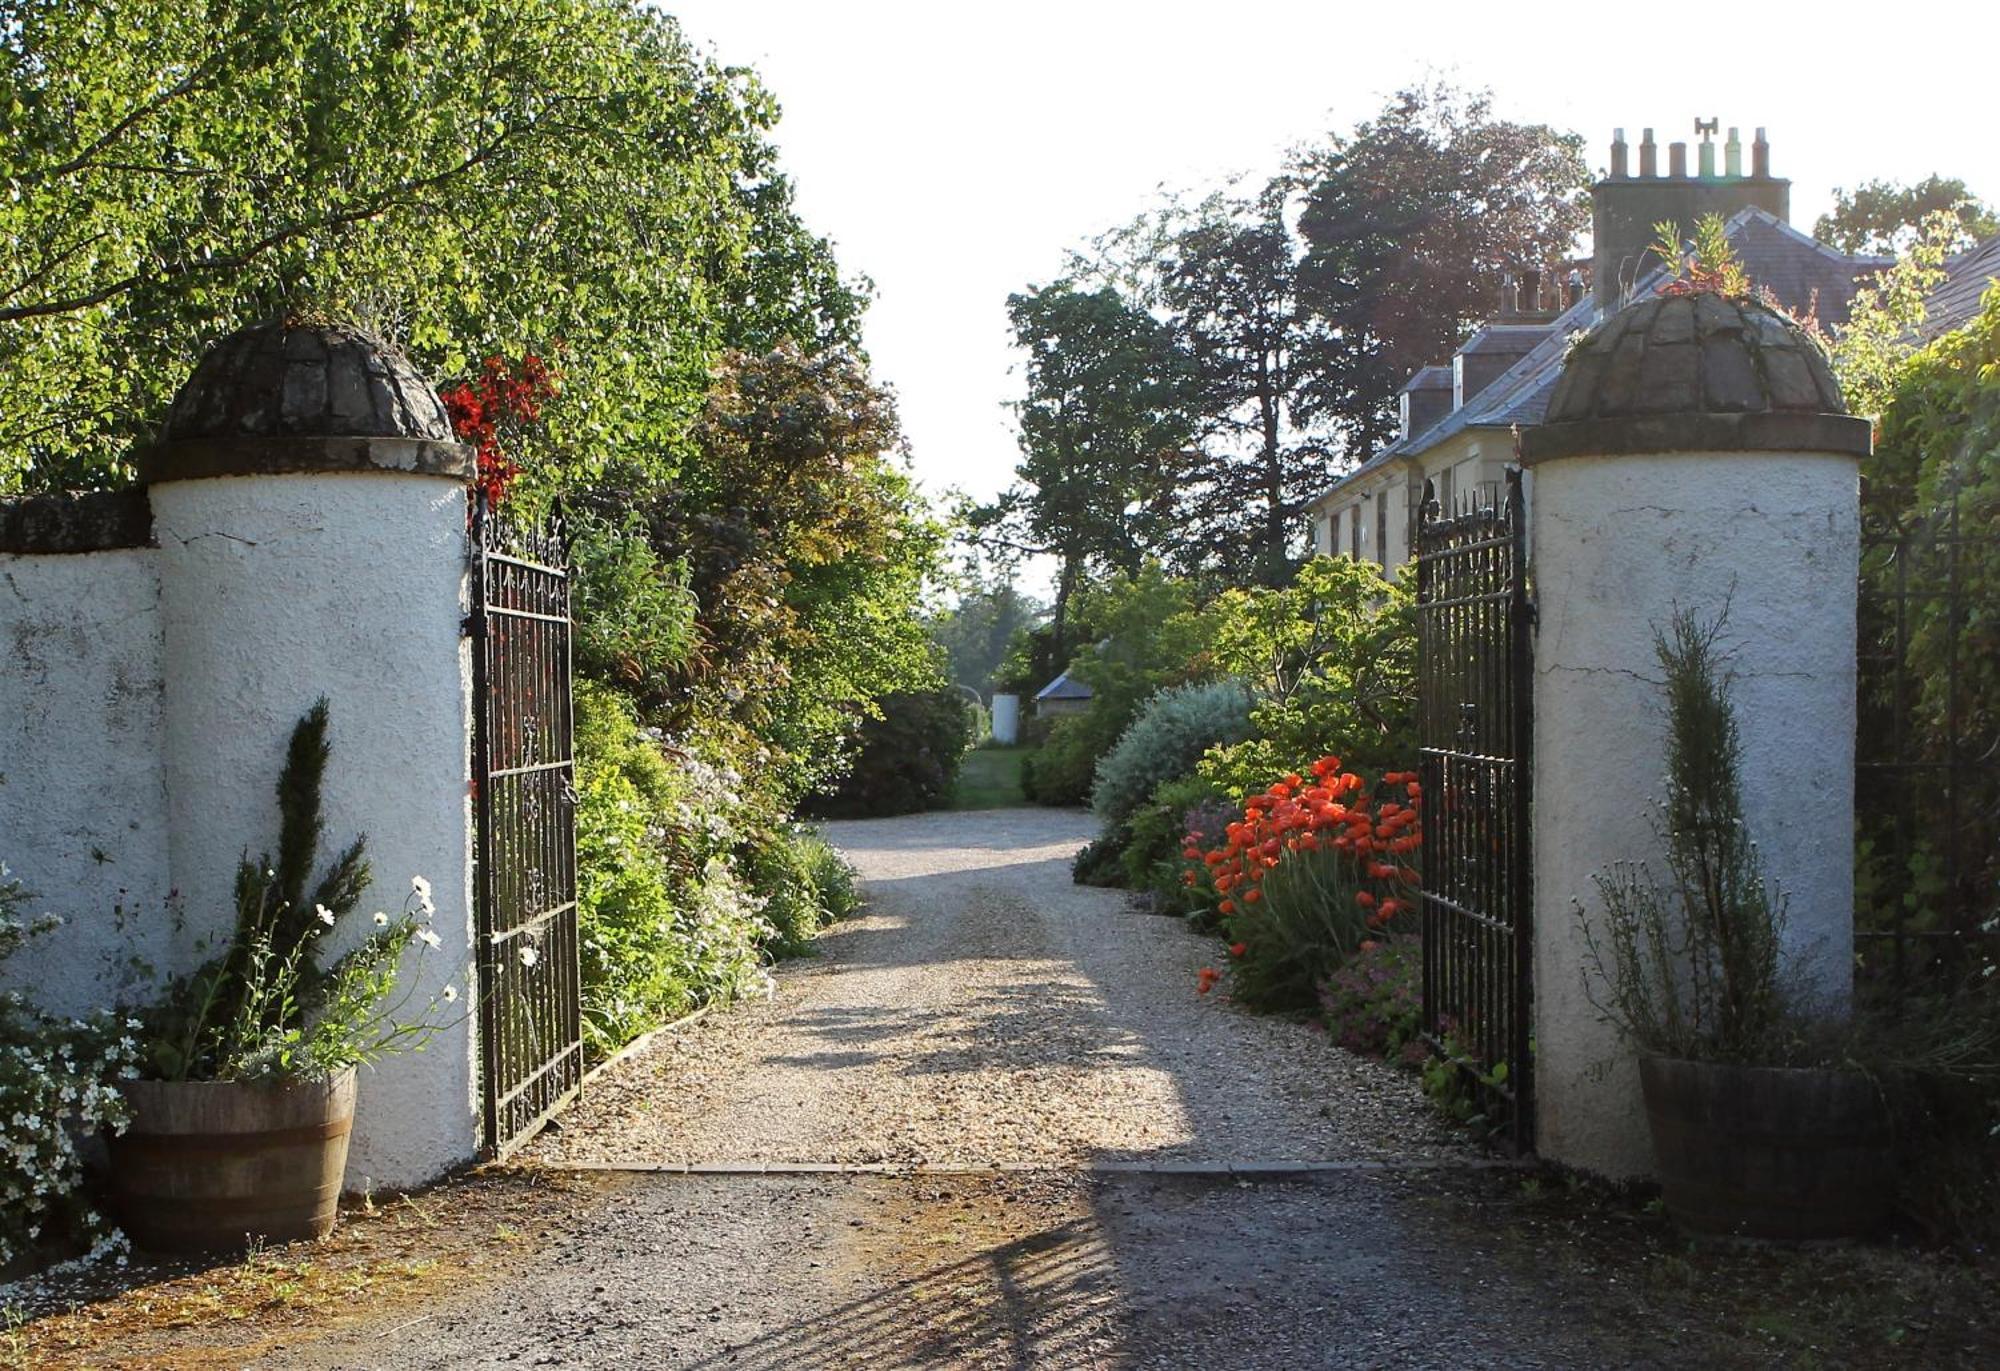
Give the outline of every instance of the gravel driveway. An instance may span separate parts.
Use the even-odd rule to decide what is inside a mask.
[[[1196,994],[1197,968],[1228,961],[1222,947],[1172,919],[1136,912],[1124,893],[1073,886],[1068,862],[1095,829],[1081,811],[1018,809],[830,824],[827,831],[863,874],[868,911],[822,935],[820,956],[781,968],[772,1001],[733,1007],[664,1037],[599,1076],[576,1107],[526,1155],[546,1165],[891,1163],[945,1165],[1450,1159],[1464,1154],[1426,1108],[1409,1077],[1334,1047],[1311,1026],[1243,1013],[1220,993]]]
[[[609,1070],[533,1156],[543,1163],[631,1165],[547,1185],[547,1171],[500,1169],[357,1227],[392,1255],[429,1224],[453,1274],[417,1299],[396,1297],[394,1263],[356,1267],[351,1310],[296,1319],[278,1299],[214,1336],[198,1324],[149,1331],[147,1351],[62,1365],[431,1371],[537,1366],[762,1371],[1018,1368],[1057,1371],[1294,1371],[1298,1368],[1921,1366],[1933,1371],[1996,1365],[1989,1286],[1874,1251],[1809,1253],[1782,1264],[1758,1249],[1697,1251],[1660,1219],[1550,1177],[1481,1168],[1434,1129],[1406,1080],[1332,1048],[1305,1026],[1251,1017],[1194,991],[1195,970],[1217,950],[1173,921],[1135,914],[1120,895],[1071,886],[1066,861],[1090,829],[1080,814],[1004,810],[833,827],[867,878],[872,910],[829,934],[824,957],[782,972],[775,1001],[721,1012]],[[776,1163],[875,1162],[1025,1166],[981,1173],[799,1174]],[[1292,1176],[1195,1164],[1344,1159],[1353,1163]],[[647,1162],[774,1167],[767,1174],[662,1174]],[[1130,1169],[1156,1161],[1185,1163],[1178,1174]]]

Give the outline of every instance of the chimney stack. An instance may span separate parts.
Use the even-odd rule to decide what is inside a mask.
[[[1655,238],[1654,225],[1669,220],[1690,233],[1699,219],[1711,213],[1729,219],[1746,207],[1757,206],[1784,222],[1789,220],[1789,181],[1771,176],[1769,146],[1763,128],[1756,129],[1750,176],[1744,176],[1740,130],[1731,128],[1723,149],[1723,175],[1716,175],[1713,137],[1719,130],[1719,120],[1699,119],[1694,125],[1702,140],[1698,176],[1690,176],[1686,143],[1673,143],[1669,149],[1669,175],[1660,177],[1654,129],[1642,130],[1637,177],[1629,176],[1622,128],[1616,134],[1612,148],[1611,173],[1593,187],[1594,237],[1592,288],[1599,307],[1607,311],[1617,308],[1630,288],[1658,263],[1647,250]]]

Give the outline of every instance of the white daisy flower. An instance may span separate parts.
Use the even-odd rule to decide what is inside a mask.
[[[524,945],[520,950],[520,963],[527,968],[533,968],[540,959],[539,950],[532,945]]]
[[[416,937],[428,947],[435,950],[441,947],[442,939],[437,933],[429,929],[418,930]]]
[[[377,911],[373,916],[373,921],[376,927],[386,927],[389,921],[387,914],[381,911]]]
[[[411,881],[412,890],[417,897],[420,908],[424,914],[429,915],[435,912],[435,908],[431,884],[423,876],[412,876]]]
[[[336,918],[335,913],[322,904],[316,904],[315,913],[320,922],[329,927],[335,924]]]
[[[446,1003],[452,1003],[456,1001],[458,992],[454,986],[448,985],[442,989],[442,997]]]

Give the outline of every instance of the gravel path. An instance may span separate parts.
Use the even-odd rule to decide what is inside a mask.
[[[866,873],[873,910],[830,935],[824,959],[786,970],[774,1002],[722,1012],[606,1073],[583,1107],[534,1150],[543,1162],[1019,1162],[1034,1168],[974,1174],[663,1174],[491,1171],[354,1227],[375,1257],[332,1277],[355,1282],[341,1311],[294,1318],[266,1275],[255,1301],[216,1299],[218,1329],[148,1317],[146,1348],[62,1365],[431,1371],[537,1366],[814,1371],[825,1368],[1057,1371],[1293,1371],[1297,1368],[1920,1366],[1935,1371],[1997,1365],[1989,1286],[1881,1252],[1798,1254],[1691,1246],[1659,1219],[1551,1177],[1477,1168],[1431,1125],[1406,1080],[1339,1052],[1303,1026],[1252,1017],[1193,991],[1194,970],[1216,950],[1172,921],[1132,913],[1119,895],[1070,886],[1066,860],[1088,831],[1081,815],[1019,810],[836,826],[835,835]],[[1357,1164],[1290,1178],[1073,1169],[1080,1162],[1339,1159]],[[450,1273],[417,1294],[399,1293],[396,1260],[414,1238],[446,1259]],[[269,1271],[302,1271],[317,1258],[301,1243]],[[1425,1169],[1370,1164],[1388,1154],[1445,1162]]]
[[[1196,995],[1196,969],[1228,960],[1215,941],[1191,934],[1180,921],[1135,912],[1125,894],[1072,885],[1068,861],[1095,828],[1082,812],[1018,809],[831,824],[826,830],[861,871],[869,904],[865,915],[824,933],[819,956],[781,968],[775,998],[714,1014],[612,1067],[527,1155],[539,1163],[878,1163],[953,1165],[1159,1161],[1246,1162],[1463,1157],[1405,1075],[1333,1047],[1312,1027],[1241,1012],[1220,993]]]
[[[1440,1173],[1329,1176],[1310,1183],[1251,1185],[1226,1180],[1046,1173],[998,1178],[634,1176],[607,1206],[522,1265],[502,1296],[491,1290],[380,1329],[358,1328],[273,1351],[254,1365],[296,1371],[443,1371],[518,1366],[783,1371],[854,1368],[1189,1371],[1389,1367],[1709,1367],[1760,1365],[1699,1348],[1698,1327],[1685,1311],[1659,1312],[1609,1293],[1558,1249],[1538,1249],[1539,1264],[1500,1260],[1432,1212]]]

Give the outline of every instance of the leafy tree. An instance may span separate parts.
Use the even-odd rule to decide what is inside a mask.
[[[652,565],[683,564],[694,606],[691,649],[629,685],[646,712],[677,736],[703,729],[738,730],[748,752],[762,754],[777,797],[788,804],[838,770],[853,720],[886,693],[931,685],[939,672],[932,645],[916,612],[925,577],[936,568],[944,539],[898,458],[903,445],[892,399],[869,379],[860,358],[843,351],[809,356],[787,346],[763,355],[726,353],[692,435],[696,454],[673,481],[651,479],[643,466],[616,470],[578,497],[599,519],[629,518],[629,536],[643,536]]]
[[[1487,93],[1467,93],[1439,84],[1400,91],[1376,117],[1299,158],[1294,170],[1303,196],[1297,225],[1307,247],[1297,275],[1300,304],[1320,323],[1317,351],[1300,366],[1304,404],[1346,440],[1347,452],[1363,455],[1392,435],[1395,391],[1417,368],[1447,358],[1490,309],[1501,273],[1525,267],[1551,267],[1569,258],[1589,216],[1582,193],[1590,182],[1579,136],[1545,126],[1496,119]]]
[[[1901,254],[1925,236],[1923,225],[1931,215],[1943,212],[1955,222],[1948,248],[1955,252],[2000,232],[2000,214],[1971,193],[1962,180],[1933,175],[1909,187],[1883,180],[1864,181],[1851,192],[1836,187],[1834,208],[1816,221],[1814,237],[1846,253]]]
[[[1107,286],[1087,291],[1068,280],[1008,297],[1008,312],[1016,344],[1027,352],[1027,395],[1016,407],[1023,456],[1016,483],[994,503],[968,511],[968,521],[982,545],[1004,558],[1043,553],[1059,560],[1051,629],[1059,654],[1065,645],[1071,601],[1086,574],[1102,569],[1136,570],[1164,520],[1171,519],[1173,482],[1191,429],[1189,372],[1166,327]]]
[[[1033,627],[1043,614],[1040,604],[1019,591],[1010,577],[991,584],[978,584],[964,591],[956,607],[935,617],[929,626],[933,639],[945,650],[951,680],[989,696],[995,688],[995,676],[1001,669],[1018,631]]]
[[[1284,187],[1275,182],[1254,199],[1210,200],[1193,223],[1172,238],[1162,268],[1161,298],[1194,365],[1207,452],[1197,477],[1177,494],[1177,561],[1186,568],[1214,567],[1239,580],[1251,575],[1271,585],[1285,578],[1296,516],[1326,479],[1326,453],[1301,424],[1298,358],[1310,348],[1311,321],[1297,303],[1298,254],[1284,220]]]
[[[636,451],[668,473],[678,461],[717,345],[792,336],[816,343],[853,340],[861,300],[836,274],[823,244],[800,227],[766,137],[777,108],[750,75],[699,59],[671,19],[629,0],[420,0],[388,7],[365,0],[135,0],[115,6],[0,0],[0,61],[11,97],[0,105],[0,235],[11,247],[0,290],[0,487],[75,488],[129,480],[131,448],[147,439],[204,345],[240,323],[301,306],[358,318],[405,346],[431,376],[455,376],[488,352],[565,351],[563,395],[548,415],[550,436],[583,466]]]
[[[1967,924],[1991,914],[2000,878],[2000,776],[1988,762],[2000,753],[2000,546],[1992,535],[2000,526],[2000,288],[1993,288],[1971,321],[1909,355],[1891,377],[1872,454],[1864,461],[1864,512],[1904,536],[1864,545],[1859,629],[1863,662],[1858,703],[1864,738],[1895,738],[1895,759],[1925,768],[1887,777],[1858,812],[1857,883],[1872,898],[1878,926],[1893,918],[1915,933],[1974,932]],[[1947,884],[1946,851],[1956,852],[1956,887]],[[1947,967],[1965,949],[1933,946]],[[1919,948],[1910,952],[1912,971],[1931,953]]]

